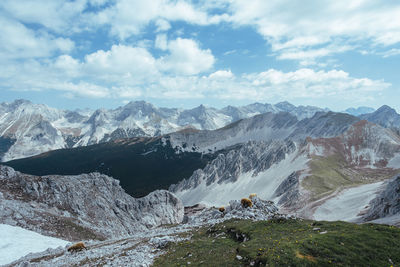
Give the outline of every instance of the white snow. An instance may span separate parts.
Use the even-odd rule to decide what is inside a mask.
[[[252,193],[256,193],[261,199],[272,200],[274,192],[283,181],[293,172],[307,168],[306,164],[308,160],[305,156],[298,156],[297,151],[286,156],[286,158],[280,162],[271,166],[268,170],[260,173],[256,176],[252,178],[252,172],[241,174],[236,182],[228,182],[219,184],[216,182],[207,186],[205,180],[195,188],[174,193],[183,201],[185,206],[188,206],[200,203],[210,206],[220,206],[228,204],[229,201],[233,199],[240,199]]]
[[[376,183],[368,184],[355,187],[343,190],[335,196],[329,199],[316,209],[313,216],[315,220],[337,221],[335,220],[348,221],[353,222],[360,218],[358,214],[366,208],[371,200],[376,196],[382,186],[383,182],[378,182]]]
[[[396,153],[394,157],[389,161],[387,167],[392,168],[399,169],[400,167],[400,153]]]
[[[20,227],[3,224],[0,224],[0,265],[8,264],[30,253],[32,253],[44,251],[49,248],[55,248],[60,246],[64,247],[70,242],[59,239],[42,235],[32,231],[24,229]]]

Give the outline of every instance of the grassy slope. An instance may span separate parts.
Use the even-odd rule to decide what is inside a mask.
[[[310,176],[306,177],[302,182],[303,187],[312,193],[312,200],[315,200],[333,192],[340,187],[345,187],[371,183],[390,178],[399,172],[389,168],[379,168],[375,169],[361,168],[356,168],[348,165],[342,157],[338,155],[332,155],[326,157],[314,156],[309,164],[310,168]]]
[[[34,157],[11,161],[4,164],[12,167],[19,171],[30,174],[39,175],[48,175],[52,174],[67,175],[73,175],[92,172],[98,172],[109,175],[120,180],[120,184],[125,190],[129,194],[136,197],[141,197],[157,189],[166,189],[171,185],[191,176],[194,170],[204,167],[215,156],[209,155],[202,156],[200,153],[191,153],[187,152],[177,154],[170,145],[163,146],[159,138],[151,139],[135,138],[126,140],[70,149],[65,149],[48,152]]]
[[[360,225],[342,222],[316,222],[305,220],[289,220],[275,219],[277,220],[253,222],[244,220],[236,221],[228,221],[209,228],[202,228],[194,231],[191,240],[177,243],[171,243],[167,248],[167,253],[155,260],[154,266],[188,266],[189,261],[191,266],[247,266],[252,262],[257,266],[376,266],[400,266],[400,229],[390,226],[371,224]],[[250,239],[244,242],[239,238],[244,236]],[[318,231],[313,228],[320,228]],[[237,255],[243,258],[238,259]]]

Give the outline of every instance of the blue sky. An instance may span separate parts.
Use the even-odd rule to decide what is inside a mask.
[[[0,8],[0,103],[22,98],[60,108],[113,108],[133,100],[146,100],[158,106],[190,108],[202,104],[218,107],[229,105],[242,105],[255,102],[274,103],[285,100],[297,105],[313,105],[338,110],[349,107],[365,106],[378,107],[386,103],[400,111],[400,3],[396,1],[361,0],[343,1],[243,0],[175,1],[161,0],[144,1],[128,0],[1,0]]]

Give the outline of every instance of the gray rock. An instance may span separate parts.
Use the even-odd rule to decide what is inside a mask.
[[[364,217],[365,221],[375,220],[376,219],[385,217],[395,215],[400,213],[400,176],[396,176],[388,181],[386,186],[380,194],[379,194],[369,203],[370,207],[367,213]]]
[[[118,181],[110,177],[96,173],[68,176],[46,176],[42,177],[22,174],[9,167],[0,166],[0,223],[16,224],[35,231],[69,240],[112,238],[131,234],[164,224],[171,224],[180,223],[183,219],[184,211],[182,202],[170,192],[163,190],[157,190],[142,198],[135,199],[124,192]]]
[[[255,141],[250,141],[245,144],[236,146],[230,150],[225,154],[220,154],[210,163],[203,169],[195,171],[191,177],[182,181],[178,184],[170,186],[169,190],[175,192],[195,188],[205,179],[207,186],[215,182],[219,184],[233,182],[237,181],[240,175],[247,172],[253,172],[253,176],[255,176],[259,173],[268,169],[274,164],[279,162],[285,158],[287,153],[288,154],[295,151],[296,147],[295,143],[291,141],[273,141],[269,142]]]

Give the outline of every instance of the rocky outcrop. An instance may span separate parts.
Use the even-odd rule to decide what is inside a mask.
[[[11,167],[0,166],[0,222],[12,225],[16,225],[48,235],[60,237],[70,240],[93,239],[102,239],[122,236],[131,234],[164,224],[178,223],[182,221],[184,212],[182,202],[171,193],[164,190],[158,190],[142,198],[135,199],[128,195],[119,185],[119,181],[105,175],[95,173],[72,176],[37,176],[27,175],[14,171]]]
[[[376,196],[370,203],[370,208],[367,213],[364,217],[366,221],[374,220],[376,219],[400,214],[400,174],[388,181],[386,186],[381,193]]]
[[[286,178],[279,186],[275,191],[273,197],[280,197],[279,200],[278,204],[284,207],[297,207],[299,203],[298,203],[300,198],[299,185],[299,174],[298,172],[294,172]]]

